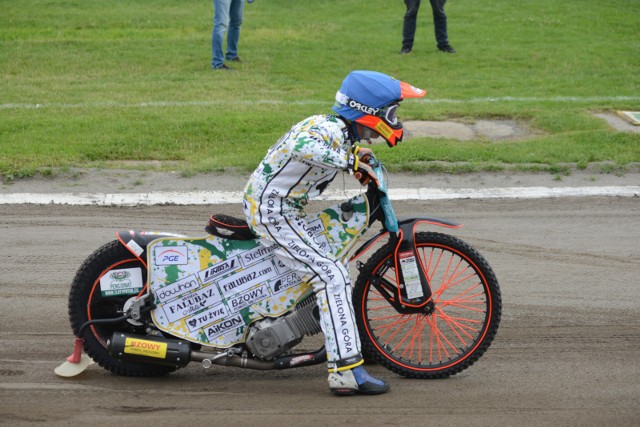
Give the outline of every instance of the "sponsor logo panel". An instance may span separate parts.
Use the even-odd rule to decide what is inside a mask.
[[[268,247],[262,246],[249,250],[240,254],[240,258],[242,262],[243,267],[247,267],[257,262],[262,261],[267,257],[273,254],[273,252],[277,249],[278,245],[273,245]]]
[[[224,320],[220,322],[210,326],[206,328],[205,332],[209,340],[210,341],[223,334],[230,331],[238,328],[245,325],[241,315],[239,314],[235,316]]]
[[[271,296],[269,289],[267,285],[262,285],[260,286],[229,298],[226,303],[230,306],[232,312],[235,313],[246,307],[250,306],[258,302]]]
[[[100,278],[100,287],[102,297],[125,295],[130,295],[139,293],[143,287],[143,283],[142,272],[140,268],[131,268],[127,269],[119,269],[110,271]]]
[[[270,260],[266,260],[253,266],[218,281],[218,284],[222,293],[226,295],[230,293],[241,293],[259,283],[263,283],[276,276],[276,269]]]
[[[240,266],[236,258],[235,257],[230,259],[220,262],[198,273],[199,277],[203,284],[209,283],[215,279],[223,274],[234,270]]]
[[[319,245],[320,249],[321,249],[326,252],[330,252],[330,244],[328,239],[326,235],[318,235],[314,237],[316,241]]]
[[[172,323],[191,315],[205,308],[212,306],[217,303],[221,302],[221,298],[215,286],[209,286],[198,291],[174,300],[163,305],[162,308],[169,322]]]
[[[324,224],[320,218],[319,218],[307,224],[306,231],[307,231],[312,234],[317,236],[325,232]]]
[[[163,287],[155,291],[156,301],[161,303],[165,303],[165,302],[189,292],[196,290],[200,286],[195,275],[193,274],[178,281]]]
[[[284,291],[301,283],[301,279],[295,271],[290,273],[282,276],[272,280],[268,283],[273,293],[276,294]]]
[[[124,353],[143,356],[165,359],[167,351],[168,345],[169,344],[155,341],[151,341],[134,338],[126,338],[125,343]]]
[[[163,266],[168,265],[188,265],[188,251],[187,246],[167,246],[165,247],[159,246],[154,247],[155,261],[155,265]]]
[[[194,316],[186,319],[186,322],[190,331],[194,332],[209,324],[213,323],[222,319],[228,314],[226,307],[222,304],[217,304],[209,309]]]

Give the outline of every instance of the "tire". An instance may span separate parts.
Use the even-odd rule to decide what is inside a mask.
[[[501,296],[497,279],[487,261],[470,245],[455,237],[434,232],[419,232],[415,236],[418,258],[430,281],[433,305],[427,309],[408,311],[397,310],[392,304],[397,296],[397,284],[393,259],[394,247],[389,243],[377,250],[362,268],[354,287],[353,301],[364,354],[372,357],[386,368],[405,377],[427,379],[445,378],[458,373],[475,363],[489,347],[497,332],[501,315]]]
[[[93,253],[81,266],[77,272],[71,286],[69,297],[69,317],[73,332],[77,336],[82,325],[90,319],[105,319],[121,317],[125,302],[130,299],[133,295],[115,296],[102,296],[100,289],[100,278],[113,269],[136,268],[142,268],[142,277],[145,278],[147,271],[144,265],[137,259],[117,240],[106,244]],[[145,326],[138,326],[125,321],[115,324],[99,324],[86,327],[83,332],[84,350],[92,359],[102,367],[118,375],[140,377],[160,376],[175,371],[175,367],[170,366],[124,361],[111,356],[106,346],[107,342],[115,331],[142,335],[146,335]]]

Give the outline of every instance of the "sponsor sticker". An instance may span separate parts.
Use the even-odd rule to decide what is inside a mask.
[[[135,255],[139,257],[144,251],[144,250],[138,243],[133,240],[130,240],[126,245]]]
[[[124,295],[130,295],[139,293],[143,287],[143,281],[141,268],[130,268],[128,269],[124,269],[110,270],[100,278],[100,285],[101,295],[104,297]]]
[[[209,309],[190,318],[186,319],[186,322],[190,331],[194,332],[209,324],[213,323],[222,319],[227,315],[227,311],[226,307],[222,304],[217,304]]]
[[[383,122],[381,121],[375,125],[375,130],[381,135],[386,138],[389,138],[393,133],[390,127]]]
[[[239,267],[239,263],[234,256],[234,258],[223,261],[216,264],[206,269],[199,272],[198,274],[202,283],[206,284],[212,281],[223,274],[234,270]]]
[[[314,358],[313,355],[302,355],[292,358],[289,363],[291,367],[311,360]]]
[[[126,338],[125,343],[124,353],[143,356],[165,359],[167,351],[168,345],[167,343],[145,340],[134,338]]]
[[[231,307],[231,311],[235,313],[246,307],[250,306],[258,302],[271,296],[269,289],[267,285],[264,285],[251,289],[245,292],[232,297],[227,300],[227,304]]]
[[[330,247],[329,241],[326,235],[316,235],[315,240],[318,244],[321,250],[326,251],[324,252],[329,252],[331,248]]]
[[[259,261],[261,261],[265,258],[269,256],[277,249],[278,245],[273,245],[268,247],[262,246],[258,246],[257,248],[243,252],[241,255],[241,260],[244,267],[247,267]]]
[[[195,291],[200,285],[195,275],[193,274],[173,283],[163,287],[154,291],[156,297],[156,301],[160,303],[164,303],[170,300],[178,297],[188,292]]]
[[[272,280],[269,283],[273,293],[276,294],[284,291],[301,283],[301,279],[295,271]]]
[[[218,281],[219,288],[224,295],[240,293],[254,286],[259,283],[263,283],[274,277],[277,274],[274,266],[269,259],[254,265],[255,266],[245,269]]]
[[[171,301],[161,306],[169,322],[172,323],[196,313],[217,303],[221,302],[220,296],[215,286],[209,286],[193,293],[191,293]]]
[[[419,274],[417,262],[413,251],[408,251],[399,253],[398,256],[405,284],[406,292],[409,299],[419,298],[423,296],[423,292]]]
[[[321,219],[317,219],[309,223],[305,230],[315,236],[317,236],[325,232],[325,228],[323,223]]]
[[[186,246],[169,246],[165,247],[159,246],[154,247],[155,261],[155,265],[163,266],[168,265],[184,265],[188,264],[188,251]]]
[[[224,320],[220,322],[210,326],[206,328],[205,332],[209,340],[210,341],[223,334],[227,332],[238,328],[245,325],[241,315],[239,314],[235,316]]]

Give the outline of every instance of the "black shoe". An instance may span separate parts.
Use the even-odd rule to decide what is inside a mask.
[[[228,61],[240,63],[243,61],[239,58],[241,57],[234,57],[236,58],[228,59]]]
[[[233,71],[235,71],[235,69],[230,67],[225,64],[222,65],[222,66],[215,68],[212,69],[216,70]]]
[[[456,53],[456,51],[451,45],[447,44],[446,45],[438,46],[438,49],[443,52],[448,53]]]
[[[400,54],[410,54],[411,52],[411,48],[402,48],[400,52]]]

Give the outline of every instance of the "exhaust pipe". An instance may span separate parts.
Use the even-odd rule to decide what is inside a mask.
[[[258,370],[280,370],[313,365],[326,362],[327,359],[325,346],[313,353],[305,353],[288,355],[279,357],[271,361],[265,361],[239,356],[230,351],[212,356],[212,354],[198,351],[192,351],[191,355],[193,361],[200,361],[205,369],[213,365],[226,366]]]
[[[114,357],[127,361],[158,364],[179,367],[185,367],[191,360],[191,348],[190,343],[186,341],[167,339],[161,337],[149,336],[138,336],[119,332],[115,332],[107,343],[107,348]]]
[[[326,351],[324,347],[313,353],[296,354],[283,356],[270,361],[265,361],[236,355],[237,349],[232,349],[216,354],[192,350],[190,342],[153,336],[141,336],[119,332],[115,332],[107,343],[107,348],[113,356],[119,359],[135,362],[149,363],[173,366],[180,368],[185,366],[192,361],[201,362],[204,368],[208,368],[213,365],[226,366],[257,370],[281,370],[318,364],[326,361]]]

